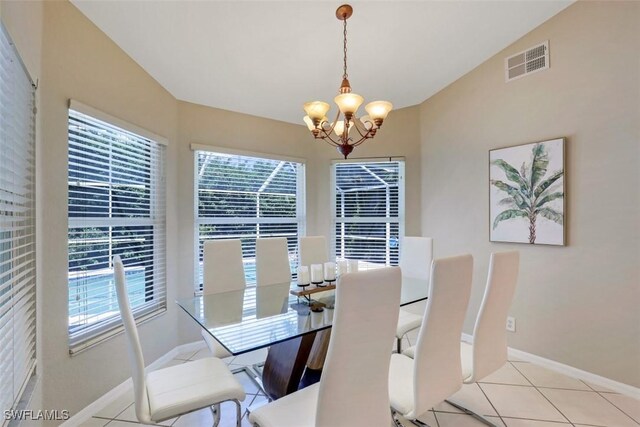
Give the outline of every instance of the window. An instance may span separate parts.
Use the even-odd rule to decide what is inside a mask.
[[[202,253],[203,241],[209,239],[241,239],[242,243],[245,272],[247,283],[255,284],[255,239],[259,237],[286,237],[288,241],[289,255],[292,273],[296,271],[298,259],[298,236],[304,233],[304,164],[300,162],[196,150],[195,163],[197,198],[196,290],[202,290]]]
[[[0,24],[0,121],[0,408],[4,410],[15,408],[35,367],[35,330],[36,326],[35,311],[35,282],[36,278],[35,249],[35,89],[3,26]],[[0,425],[7,424],[0,419]]]
[[[68,196],[69,228],[68,241],[69,331],[71,353],[75,352],[120,331],[121,325],[112,268],[112,257],[117,254],[121,256],[125,267],[130,303],[136,318],[146,317],[166,309],[165,248],[165,146],[153,140],[108,123],[95,116],[114,122],[118,121],[73,101],[69,111],[68,136],[69,143]]]
[[[360,260],[360,269],[368,269],[398,264],[399,242],[404,233],[404,161],[384,161],[337,162],[333,164],[332,177],[334,193],[333,238],[333,247],[337,259],[351,259]]]

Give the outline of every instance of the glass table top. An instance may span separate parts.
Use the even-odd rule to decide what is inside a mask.
[[[248,287],[243,290],[206,295],[176,301],[179,306],[196,322],[213,336],[231,354],[238,355],[331,327],[335,294],[335,289],[312,295],[312,300],[324,303],[326,307],[320,312],[312,312],[305,300],[290,294],[290,290],[300,290],[295,282],[256,287]],[[421,279],[402,277],[401,306],[418,302],[427,299],[428,282]]]

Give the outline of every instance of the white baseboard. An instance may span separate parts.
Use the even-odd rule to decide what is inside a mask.
[[[114,401],[120,396],[133,388],[131,377],[125,381],[112,389],[77,413],[62,424],[61,427],[77,427],[89,419],[95,414]],[[147,371],[152,371],[162,367],[180,354],[188,352],[195,352],[206,347],[205,341],[198,341],[177,346],[150,364],[146,368]]]
[[[549,359],[509,347],[508,354],[513,357],[528,362],[571,377],[586,381],[592,384],[597,385],[636,399],[640,399],[640,388],[623,383],[583,370]],[[473,336],[466,334],[462,334],[462,341],[469,343],[473,343]]]

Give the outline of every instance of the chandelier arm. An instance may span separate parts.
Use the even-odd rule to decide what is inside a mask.
[[[322,132],[326,135],[320,138],[324,140],[329,143],[330,143],[335,146],[337,146],[342,145],[340,141],[339,140],[337,141],[332,137],[332,133],[328,133],[324,131]]]
[[[361,144],[368,139],[369,139],[373,138],[373,134],[372,136],[370,131],[369,131],[359,140],[353,144],[351,145],[356,146],[357,146]]]
[[[368,133],[367,131],[364,135],[361,131],[360,128],[356,123],[359,119],[355,118],[355,116],[354,115],[354,120],[353,127],[356,128],[356,129],[358,133],[361,137],[366,137],[364,136]]]

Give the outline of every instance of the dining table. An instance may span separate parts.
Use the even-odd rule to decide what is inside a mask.
[[[320,371],[327,351],[332,325],[335,300],[335,289],[341,285],[339,282],[327,287],[313,285],[303,288],[299,287],[296,282],[256,286],[249,286],[241,290],[201,295],[175,301],[197,325],[208,333],[232,355],[236,356],[264,348],[269,348],[264,365],[253,368],[253,379],[258,381],[268,396],[274,400],[298,390],[305,369]],[[420,278],[402,277],[401,307],[427,300],[428,295],[428,282]],[[366,315],[376,316],[374,311]],[[361,298],[367,298],[366,291]]]

